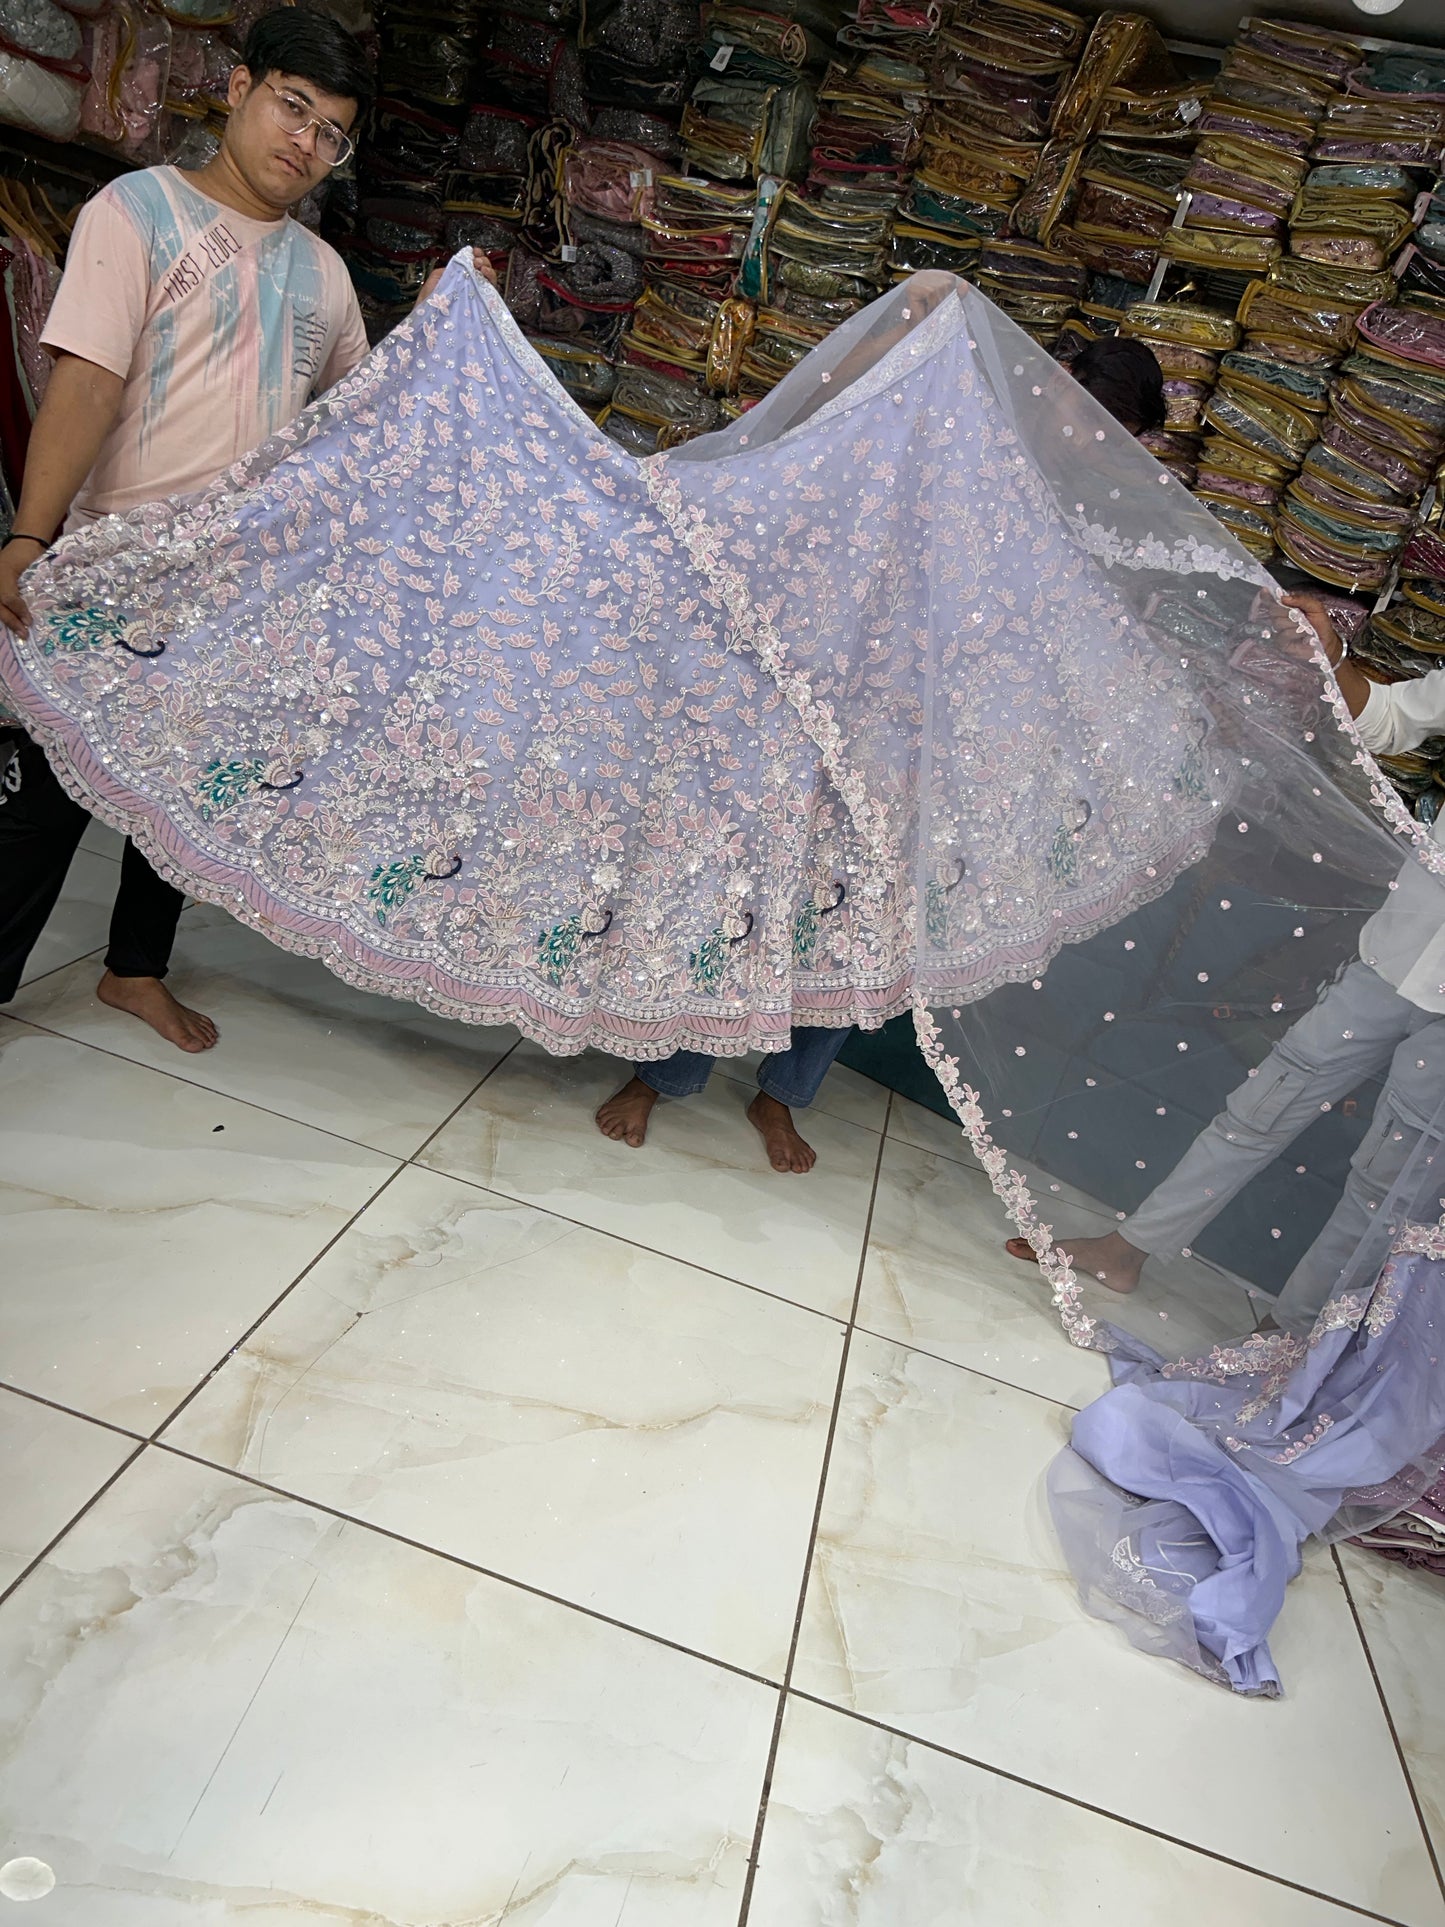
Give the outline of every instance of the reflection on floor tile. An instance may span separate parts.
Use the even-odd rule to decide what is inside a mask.
[[[11,1383],[113,1423],[148,1431],[165,1416],[394,1171],[393,1160],[7,1019],[0,1023],[0,1222],[4,1290],[0,1295],[0,1371]]]
[[[134,1441],[6,1390],[0,1390],[0,1590],[6,1589],[135,1450]]]
[[[1110,1374],[1102,1356],[1066,1344],[1048,1286],[1037,1268],[1009,1256],[1004,1247],[1013,1228],[983,1173],[890,1139],[884,1150],[858,1316],[863,1327],[1069,1404],[1080,1405],[1107,1389]],[[1246,1295],[1197,1266],[1151,1264],[1137,1292],[1122,1297],[1091,1280],[1083,1280],[1083,1304],[1093,1317],[1114,1322],[1171,1354],[1200,1350],[1251,1331],[1254,1321]],[[1056,1236],[1096,1235],[1109,1228],[1107,1220],[1066,1201],[1049,1209]]]
[[[115,863],[82,848],[73,858],[61,896],[32,950],[21,979],[22,986],[98,951],[107,945],[110,920],[120,874]],[[102,968],[99,956],[77,969],[87,975],[92,988]],[[18,1012],[18,1003],[7,1007]]]
[[[0,1611],[0,1723],[12,1737],[0,1765],[7,1852],[48,1862],[59,1882],[41,1910],[52,1927],[194,1927],[225,1918],[271,1927],[297,1922],[575,1922],[581,1927],[734,1927],[777,1696],[772,1689],[155,1450],[128,1472]]]
[[[735,1664],[781,1678],[796,1610],[841,1351],[842,1327],[817,1315],[433,1173],[408,1169],[390,1186],[165,1435],[168,1442]]]
[[[1041,1476],[1066,1437],[1068,1414],[1038,1398],[865,1336],[853,1347],[793,1685],[797,1688],[1192,1843],[1420,1927],[1440,1927],[1445,1910],[1344,1594],[1328,1555],[1314,1556],[1290,1591],[1272,1644],[1289,1696],[1275,1703],[1240,1700],[1181,1668],[1142,1658],[1116,1630],[1086,1617],[1069,1583],[1042,1503]],[[1341,1771],[1342,1735],[1348,1735],[1349,1772]]]
[[[731,1079],[717,1077],[696,1098],[660,1103],[653,1112],[647,1145],[637,1150],[603,1139],[592,1113],[626,1078],[627,1068],[608,1056],[556,1059],[524,1042],[427,1149],[424,1163],[831,1314],[845,1315],[852,1302],[879,1145],[876,1135],[820,1111],[808,1115],[807,1132],[818,1153],[818,1165],[806,1176],[779,1175],[769,1168],[758,1135],[745,1119],[745,1096]]]
[[[211,907],[188,911],[178,936],[171,982],[180,998],[214,1018],[222,1035],[214,1050],[184,1058],[136,1019],[98,1004],[93,995],[96,972],[89,963],[49,978],[14,1000],[13,1014],[87,1043],[398,1156],[410,1156],[517,1041],[510,1027],[476,1028],[433,1017],[406,1003],[354,990],[317,962],[286,953]]]
[[[1346,1546],[1340,1549],[1346,1582],[1361,1620],[1363,1631],[1437,1855],[1445,1862],[1445,1577],[1414,1571],[1376,1555]]]
[[[772,1785],[749,1927],[960,1927],[1093,1927],[1105,1921],[1133,1927],[1161,1921],[1201,1927],[1236,1921],[1244,1927],[1347,1927],[1360,1916],[1246,1872],[796,1698],[789,1705]]]

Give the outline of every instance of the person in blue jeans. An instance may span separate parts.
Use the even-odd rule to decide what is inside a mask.
[[[761,1136],[773,1169],[783,1173],[807,1173],[816,1163],[816,1153],[794,1126],[791,1110],[812,1104],[825,1076],[852,1031],[848,1026],[833,1028],[795,1026],[789,1050],[768,1054],[757,1072],[758,1091],[746,1114]],[[595,1113],[598,1127],[606,1137],[638,1149],[644,1144],[651,1110],[659,1097],[685,1098],[703,1090],[717,1060],[702,1053],[683,1050],[654,1063],[636,1065],[633,1077]]]

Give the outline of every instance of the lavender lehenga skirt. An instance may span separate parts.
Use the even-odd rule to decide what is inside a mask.
[[[1356,1526],[1426,1489],[1445,1420],[1433,1366],[1439,1265],[1416,1249],[1389,1260],[1365,1240],[1314,1341],[1276,1335],[1212,1349],[1099,1319],[1052,1228],[1061,1205],[1101,1229],[1132,1207],[1361,945],[1405,863],[1432,889],[1439,865],[1354,739],[1329,679],[1262,569],[1056,365],[983,298],[945,276],[916,276],[846,324],[729,429],[644,461],[613,445],[558,387],[499,301],[459,256],[436,295],[346,381],[203,494],[112,518],[69,538],[26,578],[31,636],[0,635],[0,687],[77,799],[134,839],[165,876],[351,981],[469,1022],[511,1022],[555,1053],[601,1047],[631,1059],[785,1048],[793,1024],[876,1026],[903,1011],[1001,1200],[1033,1245],[1069,1339],[1111,1352],[1123,1382],[1084,1416],[1054,1482],[1058,1517],[1090,1604],[1122,1615],[1138,1639],[1247,1690],[1273,1684],[1264,1638],[1304,1536]],[[1211,1290],[1227,1277],[1238,1324],[1331,1210],[1358,1142],[1357,1107],[1338,1106],[1269,1184],[1246,1187],[1190,1258]],[[1441,1216],[1428,1171],[1396,1214],[1400,1236]]]

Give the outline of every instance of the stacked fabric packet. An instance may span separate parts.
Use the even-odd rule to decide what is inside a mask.
[[[1226,357],[1203,419],[1209,432],[1201,458],[1200,493],[1219,517],[1263,560],[1274,554],[1275,525],[1280,504],[1318,441],[1329,400],[1331,375],[1353,338],[1357,316],[1370,304],[1392,297],[1395,283],[1389,275],[1368,274],[1288,256],[1274,262],[1267,276],[1251,284],[1237,312],[1246,331],[1241,353]]]
[[[587,105],[593,110],[611,107],[640,110],[674,119],[681,113],[689,88],[689,54],[698,34],[697,6],[685,0],[586,0],[575,41],[580,59],[580,81]]]
[[[1380,591],[1388,581],[1414,521],[1414,509],[1445,448],[1445,316],[1382,302],[1366,308],[1357,321],[1357,347],[1341,364],[1318,441],[1310,448],[1298,477],[1289,487],[1276,524],[1278,544],[1289,560],[1321,580],[1351,591]]]
[[[742,6],[720,5],[705,10],[705,38],[692,58],[697,74],[681,121],[681,145],[688,167],[709,178],[730,181],[789,178],[802,170],[817,102],[814,84],[829,59],[834,21],[821,7],[806,9],[804,19]]]
[[[974,278],[980,290],[1046,349],[1057,347],[1065,324],[1083,299],[1088,275],[1082,263],[1036,243],[1006,237],[986,245],[981,251]]]
[[[1130,137],[1126,124],[1117,133],[1068,148],[1056,143],[1013,212],[1014,231],[1079,260],[1092,271],[1138,285],[1148,284],[1165,236],[1175,216],[1181,182],[1189,166],[1189,155],[1177,137],[1167,142],[1140,142]]]
[[[513,252],[506,286],[509,306],[564,387],[594,416],[610,403],[616,386],[616,362],[624,331],[642,289],[647,237],[642,221],[653,205],[653,181],[669,164],[662,155],[626,139],[589,138],[568,142],[555,153],[545,133],[532,139],[533,168],[550,168],[558,187],[545,219],[534,181],[527,208],[527,245]],[[628,110],[616,110],[623,118],[622,131],[648,132]]]

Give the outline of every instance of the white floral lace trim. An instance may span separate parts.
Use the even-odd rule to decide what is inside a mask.
[[[1243,580],[1278,593],[1272,579],[1259,563],[1244,553],[1235,554],[1230,548],[1192,536],[1182,537],[1171,544],[1151,535],[1139,541],[1121,537],[1116,528],[1065,513],[1064,519],[1081,548],[1105,565],[1185,575],[1209,575],[1220,580]]]

